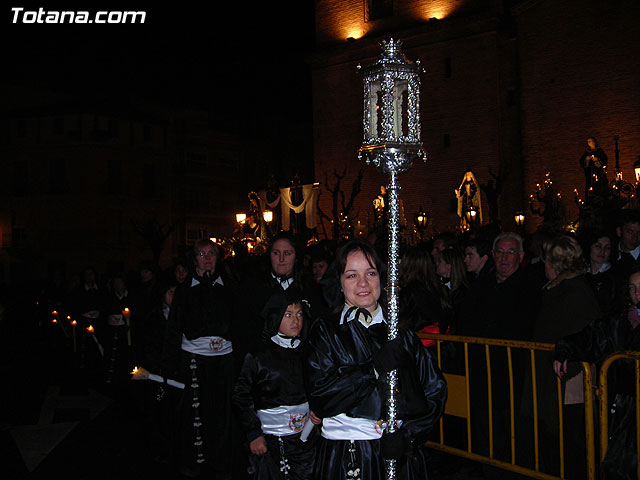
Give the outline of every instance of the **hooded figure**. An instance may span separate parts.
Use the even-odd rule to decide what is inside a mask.
[[[297,288],[291,288],[270,296],[262,312],[264,327],[258,349],[246,355],[234,389],[233,404],[240,423],[245,433],[250,453],[249,463],[254,479],[310,479],[312,474],[315,454],[315,431],[306,442],[300,439],[304,426],[314,418],[307,401],[302,376],[302,347],[310,319],[308,305]]]

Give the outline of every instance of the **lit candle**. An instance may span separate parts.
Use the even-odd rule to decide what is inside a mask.
[[[99,342],[95,334],[94,326],[90,325],[85,329],[92,335],[92,336],[97,346],[99,351],[102,356],[104,355],[104,351],[102,346]]]
[[[126,306],[122,311],[122,313],[125,319],[127,332],[127,340],[128,346],[131,346],[131,340],[130,319],[130,309]]]
[[[165,378],[159,375],[151,373],[143,367],[139,367],[135,366],[131,372],[132,380],[151,380],[160,383],[165,383]],[[166,379],[166,384],[167,384],[176,388],[183,389],[185,388],[185,384],[171,379]]]
[[[77,321],[75,320],[70,321],[72,328],[73,345],[73,349],[74,353],[77,351],[76,332]]]

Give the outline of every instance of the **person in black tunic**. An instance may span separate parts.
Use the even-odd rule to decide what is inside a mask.
[[[314,473],[315,479],[355,479],[380,480],[386,477],[385,459],[395,459],[398,479],[427,479],[425,455],[421,447],[433,426],[443,414],[447,393],[446,382],[417,336],[411,331],[399,328],[397,338],[387,342],[387,327],[383,309],[378,302],[382,292],[380,278],[381,261],[370,244],[355,240],[346,243],[337,251],[336,260],[344,297],[344,304],[335,312],[314,322],[304,347],[304,381],[310,408],[323,420]],[[384,422],[386,409],[387,373],[395,369],[398,373],[397,418],[401,424],[393,433],[386,432]]]
[[[219,246],[208,240],[199,240],[194,245],[195,273],[176,289],[170,309],[163,345],[163,376],[186,384],[178,404],[177,456],[180,473],[189,477],[205,477],[218,480],[231,478],[234,448],[237,439],[233,430],[233,418],[231,400],[236,373],[233,351],[234,303],[235,289],[224,267]]]
[[[304,388],[302,373],[302,344],[310,317],[306,304],[297,288],[290,288],[283,292],[274,294],[267,303],[263,312],[265,324],[261,346],[256,352],[247,354],[234,389],[233,401],[234,407],[246,436],[250,453],[249,462],[254,472],[253,478],[262,480],[273,479],[310,479],[314,466],[316,434],[306,441],[301,440],[301,433],[306,423],[317,424],[321,422],[309,409]]]
[[[299,251],[295,237],[288,232],[280,232],[273,239],[266,253],[267,258],[266,269],[262,270],[263,264],[245,273],[239,290],[246,293],[241,300],[242,311],[246,313],[243,320],[246,324],[244,334],[236,346],[238,350],[242,352],[241,359],[247,353],[254,351],[258,347],[263,327],[263,320],[261,313],[268,300],[273,294],[284,291],[293,286],[300,290],[310,305],[311,316],[315,317],[326,310],[326,302],[322,295],[322,288],[305,271],[301,263],[302,256]]]
[[[627,279],[626,294],[609,314],[599,318],[577,332],[563,337],[558,340],[555,347],[553,367],[556,374],[564,380],[571,375],[570,361],[583,361],[593,363],[598,369],[608,356],[617,352],[640,351],[640,266],[632,268]],[[605,480],[630,480],[638,478],[637,434],[636,429],[636,388],[637,382],[635,361],[631,359],[621,359],[614,362],[608,372],[609,385],[609,414],[608,443],[605,455],[599,467],[598,478]]]

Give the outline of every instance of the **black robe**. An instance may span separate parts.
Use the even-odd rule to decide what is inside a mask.
[[[263,455],[251,455],[249,464],[254,471],[254,479],[264,480],[285,478],[279,470],[281,461],[285,459],[290,468],[288,478],[292,480],[305,480],[311,478],[315,457],[315,444],[318,436],[316,428],[306,443],[301,441],[299,428],[292,427],[292,434],[279,437],[263,433],[257,410],[288,406],[299,405],[307,402],[303,380],[302,355],[301,343],[307,329],[304,325],[299,339],[286,339],[295,342],[288,348],[277,344],[270,338],[277,334],[286,307],[300,298],[300,292],[293,289],[276,294],[269,299],[262,315],[265,325],[259,349],[245,356],[244,362],[234,388],[233,405],[240,424],[246,435],[247,444],[263,435],[267,444],[267,453]],[[309,322],[308,315],[304,321]]]
[[[612,364],[608,374],[610,402],[613,396],[613,400],[610,410],[608,448],[600,468],[600,476],[601,480],[622,479],[629,480],[637,478],[636,420],[635,415],[636,406],[635,387],[638,380],[635,376],[635,362],[631,360],[618,360]],[[557,342],[554,356],[555,360],[562,362],[566,360],[584,361],[594,363],[599,367],[604,359],[612,353],[627,350],[640,351],[640,326],[632,327],[626,310],[621,313],[602,318],[592,323],[579,332],[562,338]]]
[[[238,439],[235,434],[231,400],[236,374],[236,364],[233,353],[213,356],[194,354],[181,349],[183,335],[189,340],[205,337],[216,336],[234,342],[234,312],[236,288],[228,277],[222,276],[223,285],[194,276],[199,283],[192,286],[192,279],[188,278],[183,284],[177,287],[173,298],[163,342],[162,365],[162,376],[185,383],[185,389],[181,391],[177,403],[175,416],[177,424],[177,459],[181,473],[188,475],[226,474],[231,472],[234,452]]]
[[[335,314],[316,321],[313,325],[304,348],[305,385],[311,410],[318,416],[324,418],[345,414],[350,417],[378,420],[386,417],[386,386],[382,376],[377,380],[373,365],[373,356],[387,340],[386,323],[371,325],[368,329],[359,321],[350,321],[340,326],[340,315]],[[412,332],[403,329],[398,332],[404,349],[414,362],[398,370],[398,385],[399,393],[396,399],[397,419],[402,421],[401,431],[408,447],[402,459],[395,463],[399,479],[427,479],[426,462],[420,445],[426,441],[430,430],[443,414],[447,395],[446,382],[417,336]],[[359,468],[360,479],[381,480],[385,477],[385,463],[380,452],[380,440],[329,440],[322,437],[317,455],[314,479],[345,479],[348,469]],[[353,446],[355,451],[352,457],[350,450]]]
[[[269,271],[264,272],[257,270],[246,275],[242,280],[238,289],[243,293],[238,310],[244,312],[243,319],[245,326],[243,333],[234,344],[234,349],[240,353],[242,358],[248,353],[256,350],[259,346],[264,327],[264,321],[261,315],[262,311],[270,297],[285,290]],[[294,287],[302,293],[302,297],[309,303],[311,318],[315,318],[327,311],[327,304],[322,294],[321,287],[313,280],[299,272],[294,272],[293,281],[287,289]]]
[[[233,403],[239,421],[249,443],[261,436],[265,437],[268,450],[266,456],[252,456],[249,463],[257,469],[255,478],[264,479],[274,479],[283,478],[280,473],[276,476],[267,473],[278,472],[281,455],[278,436],[263,434],[256,410],[288,405],[298,405],[307,402],[302,379],[302,356],[300,347],[288,349],[271,342],[258,352],[247,354],[241,371],[234,388]],[[306,443],[300,441],[300,431],[282,437],[284,453],[290,467],[289,479],[309,479],[313,470],[314,457],[313,440]]]

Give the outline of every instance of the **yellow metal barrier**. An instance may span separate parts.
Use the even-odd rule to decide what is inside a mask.
[[[610,367],[617,360],[624,359],[635,360],[635,389],[636,409],[635,414],[636,426],[636,458],[640,460],[640,352],[634,351],[621,351],[612,354],[607,357],[600,368],[599,378],[600,410],[600,461],[603,461],[608,448],[609,432],[608,426],[609,414],[608,387],[607,375]],[[640,478],[640,462],[638,462],[637,469],[637,478]]]
[[[444,443],[444,419],[440,420],[439,442],[428,440],[427,447],[480,462],[534,478],[547,479],[558,479],[565,478],[562,386],[560,379],[556,379],[558,412],[560,477],[540,471],[540,451],[539,416],[537,398],[536,366],[535,357],[536,352],[550,352],[554,350],[553,344],[496,339],[420,333],[419,338],[437,340],[437,363],[442,368],[441,342],[454,342],[463,346],[464,364],[464,375],[442,371],[448,383],[449,393],[445,414],[466,419],[466,450]],[[534,466],[530,468],[516,463],[516,420],[512,352],[515,349],[529,352],[532,394],[533,444]],[[484,346],[484,357],[486,362],[489,448],[489,455],[485,456],[472,451],[472,423],[470,389],[469,347],[472,344]],[[491,354],[493,348],[502,348],[506,350],[509,397],[509,441],[511,453],[510,462],[494,458],[493,408]],[[596,477],[595,457],[594,410],[593,399],[594,390],[590,364],[583,362],[585,422],[586,437],[585,442],[587,479],[592,480]],[[606,399],[600,403],[606,406]]]

